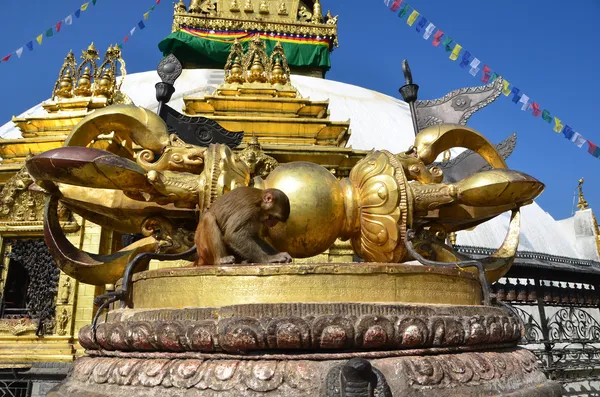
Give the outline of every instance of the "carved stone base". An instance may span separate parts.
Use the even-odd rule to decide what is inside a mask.
[[[77,359],[66,381],[49,393],[47,397],[134,397],[241,396],[315,396],[332,397],[345,396],[366,397],[374,395],[383,397],[400,396],[509,396],[561,396],[562,389],[559,384],[549,381],[538,369],[535,356],[527,350],[515,348],[497,351],[454,353],[425,356],[407,356],[352,360],[354,365],[349,365],[348,359],[340,359],[340,354],[316,354],[313,359],[295,360],[292,354],[285,360],[265,360],[253,355],[243,359],[186,358],[185,353],[112,353],[112,357],[94,356]],[[375,394],[370,394],[368,390],[375,390]]]

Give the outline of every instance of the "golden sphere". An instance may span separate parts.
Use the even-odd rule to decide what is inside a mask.
[[[290,216],[286,223],[280,223],[269,230],[269,240],[278,250],[288,252],[291,256],[299,258],[309,257],[322,253],[332,245],[343,227],[345,214],[343,190],[337,179],[325,168],[317,164],[306,162],[293,162],[280,165],[272,171],[264,182],[264,188],[276,188],[284,192],[289,198],[291,211]]]

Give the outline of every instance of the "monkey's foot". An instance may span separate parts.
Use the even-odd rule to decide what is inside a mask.
[[[276,254],[269,257],[268,263],[291,263],[292,261],[292,257],[286,252],[283,252]]]
[[[219,259],[219,263],[220,265],[229,264],[234,264],[235,262],[235,257],[232,255],[224,257],[223,257]]]

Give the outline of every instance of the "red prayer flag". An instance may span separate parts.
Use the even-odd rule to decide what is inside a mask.
[[[1,61],[5,62],[9,60],[9,59],[12,55],[12,53],[8,55],[1,59]]]
[[[541,115],[542,111],[540,109],[540,105],[535,102],[534,101],[531,105],[531,106],[533,110],[533,115],[534,117],[538,117]]]
[[[57,33],[60,32],[61,27],[62,25],[62,21],[59,21],[56,25],[56,31]]]
[[[595,157],[599,157],[600,156],[600,152],[599,148],[595,144],[588,140],[589,147],[587,152]]]
[[[156,4],[160,4],[160,0],[156,0]]]
[[[436,47],[440,44],[442,36],[444,35],[443,31],[439,30],[434,34],[434,38],[432,42],[432,45]]]
[[[390,9],[392,12],[396,12],[399,8],[403,1],[404,0],[394,0],[394,1],[391,6]]]
[[[490,74],[491,70],[489,66],[485,65],[484,65],[482,77],[481,81],[485,84],[486,84],[489,82],[490,78]]]
[[[126,43],[128,41],[129,37],[129,35],[124,38],[123,43]]]

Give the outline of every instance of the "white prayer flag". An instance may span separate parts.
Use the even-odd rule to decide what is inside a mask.
[[[469,73],[473,76],[476,76],[480,69],[480,68],[477,67],[480,65],[481,61],[477,58],[474,58],[472,62],[470,64],[471,68]]]
[[[23,47],[22,47],[16,50],[17,57],[18,56],[20,58],[23,52]]]
[[[429,23],[427,27],[423,36],[424,39],[427,40],[429,39],[436,27],[436,26],[431,23]]]
[[[522,111],[526,111],[529,107],[529,97],[526,95],[524,93],[519,101],[519,103],[523,103],[523,105],[521,109]]]
[[[576,132],[574,132],[574,134],[571,140],[574,144],[580,148],[585,144],[586,140],[585,138],[578,133]]]
[[[72,23],[72,15],[67,16],[64,20],[66,25],[71,25]]]
[[[389,7],[390,3],[391,0],[384,0],[384,4]]]
[[[135,30],[136,30],[136,27],[133,27],[130,31],[130,35],[133,35]]]

